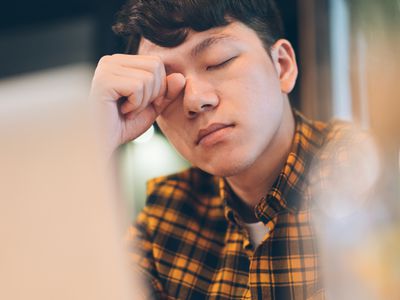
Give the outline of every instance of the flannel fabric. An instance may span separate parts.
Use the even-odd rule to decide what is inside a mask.
[[[139,265],[141,270],[148,279],[155,299],[291,299],[299,300],[308,299],[324,299],[324,293],[321,281],[317,242],[311,222],[312,210],[307,174],[312,160],[328,136],[329,125],[319,122],[311,122],[295,111],[296,128],[291,150],[285,165],[268,194],[261,199],[255,210],[256,217],[269,227],[269,232],[259,246],[255,249],[250,242],[248,233],[239,214],[230,204],[235,198],[225,180],[193,168],[178,174],[155,179],[149,182],[147,204],[130,230],[129,238],[132,242],[132,260]]]

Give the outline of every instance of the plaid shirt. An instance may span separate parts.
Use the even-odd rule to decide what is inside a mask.
[[[261,199],[255,210],[256,217],[269,228],[269,232],[256,250],[251,243],[248,233],[238,213],[229,205],[234,197],[225,180],[205,173],[195,167],[178,174],[155,179],[148,183],[148,202],[130,231],[130,239],[137,238],[132,249],[132,257],[149,279],[154,298],[159,299],[309,299],[324,299],[324,293],[322,288],[316,239],[311,223],[312,208],[308,183],[306,177],[311,161],[323,144],[328,134],[329,126],[319,122],[311,122],[295,111],[296,128],[291,150],[285,165],[268,194]]]

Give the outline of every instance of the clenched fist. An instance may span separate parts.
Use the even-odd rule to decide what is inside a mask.
[[[109,56],[105,56],[100,59],[93,78],[90,96],[91,101],[95,104],[96,109],[101,115],[103,134],[109,153],[112,153],[118,146],[134,139],[146,131],[167,106],[178,97],[185,87],[186,80],[182,74],[178,73],[174,73],[166,76],[165,68],[163,63],[159,57],[152,56],[116,54]]]

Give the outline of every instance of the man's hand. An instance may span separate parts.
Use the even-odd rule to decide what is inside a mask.
[[[96,105],[97,111],[101,113],[101,119],[103,123],[102,130],[104,130],[107,147],[109,152],[113,152],[120,145],[134,139],[139,136],[147,130],[161,113],[171,102],[177,98],[184,88],[186,81],[182,74],[176,73],[166,76],[165,68],[163,63],[159,57],[153,56],[116,54],[111,56],[105,56],[100,59],[93,78],[90,96],[91,101]]]

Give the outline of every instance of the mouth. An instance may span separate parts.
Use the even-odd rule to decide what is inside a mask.
[[[214,123],[212,124],[206,128],[199,131],[198,136],[196,141],[196,145],[205,144],[212,144],[216,142],[221,139],[224,135],[225,131],[234,127],[234,125],[232,124],[228,124]]]

